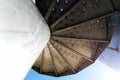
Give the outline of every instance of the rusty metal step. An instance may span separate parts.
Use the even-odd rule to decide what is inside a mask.
[[[42,61],[41,72],[42,74],[46,74],[47,73],[49,75],[56,75],[54,70],[54,66],[50,52],[49,48],[48,47],[47,45],[43,51],[43,55],[42,53],[43,57],[42,55]]]
[[[93,60],[84,55],[83,55],[81,53],[76,52],[75,50],[71,49],[70,48],[52,39],[50,41],[54,45],[54,44],[57,45],[58,44],[60,46],[59,48],[61,52],[61,49],[63,49],[64,46],[64,49],[68,49],[68,51],[71,51],[74,52],[75,54],[77,54],[90,61],[93,62]],[[58,46],[56,48],[58,47]],[[60,48],[61,47],[61,48]]]
[[[93,63],[94,61],[83,55],[78,53],[79,52],[74,52],[76,51],[72,50],[69,48],[53,40],[50,40],[50,41],[56,49],[57,51],[58,49],[58,53],[59,52],[61,56],[63,56],[66,61],[67,63],[68,61],[68,64],[72,65],[70,66],[74,73],[78,72],[78,70],[80,66],[80,65],[83,66],[81,64],[85,62],[83,61],[88,61],[89,63]]]
[[[65,59],[56,48],[57,47],[53,47],[55,46],[51,44],[53,43],[49,43],[49,47],[51,52],[52,58],[53,56],[53,60],[56,70],[57,77],[58,76],[62,76],[64,72],[72,72],[68,74],[73,74],[75,72],[73,68],[71,67],[71,63],[70,65],[68,61],[66,61],[66,57]]]
[[[110,40],[112,36],[115,26],[115,24],[117,21],[120,14],[118,13],[120,12],[116,12],[109,14],[98,18],[87,21],[73,26],[71,26],[67,28],[53,32],[52,35],[53,36],[69,37],[72,38],[86,39],[97,40]]]
[[[78,24],[87,20],[88,20],[104,15],[114,11],[113,7],[110,0],[80,0],[77,4],[62,16],[58,19],[51,25],[52,31],[52,32],[65,28],[69,26],[72,26]]]
[[[109,44],[109,41],[98,41],[94,40],[80,39],[71,38],[59,37],[52,37],[52,39],[60,43],[61,44],[62,44],[70,48],[71,49],[72,49],[81,54],[91,59],[93,59],[95,54],[96,54],[96,52],[98,44],[102,43],[107,44]]]

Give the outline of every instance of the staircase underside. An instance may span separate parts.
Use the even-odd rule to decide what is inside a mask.
[[[95,61],[108,45],[110,42],[115,26],[120,14],[117,10],[112,0],[36,0],[36,5],[48,24],[51,31],[51,36],[50,40],[36,61],[33,66],[33,69],[42,74],[54,76],[58,77],[59,76],[63,76],[77,73],[87,67],[91,64],[95,62]]]

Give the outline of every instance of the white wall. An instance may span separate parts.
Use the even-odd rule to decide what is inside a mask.
[[[48,27],[45,21],[39,12],[36,8],[32,0],[0,0],[1,5],[0,6],[0,80],[23,80],[24,77],[29,70],[32,65],[48,41],[50,36],[50,32]]]
[[[109,46],[118,50],[118,51],[107,49],[103,52],[99,59],[100,59],[100,61],[113,69],[120,73],[120,18],[119,18],[117,23],[116,24],[116,28],[112,38],[111,42]]]
[[[35,4],[35,0],[31,0],[34,2]]]

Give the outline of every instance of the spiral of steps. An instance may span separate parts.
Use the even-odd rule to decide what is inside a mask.
[[[39,73],[42,74],[59,77],[60,76],[64,76],[77,73],[90,65],[95,62],[95,61],[108,45],[110,42],[113,33],[115,28],[115,26],[120,14],[114,7],[112,0],[36,0],[36,5],[39,10],[44,17],[51,31],[51,37],[48,43],[34,64],[32,68]]]

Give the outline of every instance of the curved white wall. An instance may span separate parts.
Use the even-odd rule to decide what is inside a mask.
[[[32,1],[33,0],[0,0],[1,5],[0,6],[0,76],[0,80],[23,80],[23,79],[30,68],[33,64],[35,60],[43,49],[44,47],[48,41],[50,36],[50,32],[48,27],[45,21],[37,9]]]
[[[119,51],[109,50],[111,49],[106,49],[99,58],[101,62],[107,65],[116,71],[120,73],[120,16],[118,20],[116,23],[116,28],[112,38],[111,42],[109,46],[113,48],[118,50]]]
[[[35,4],[35,0],[31,0],[34,2]]]

